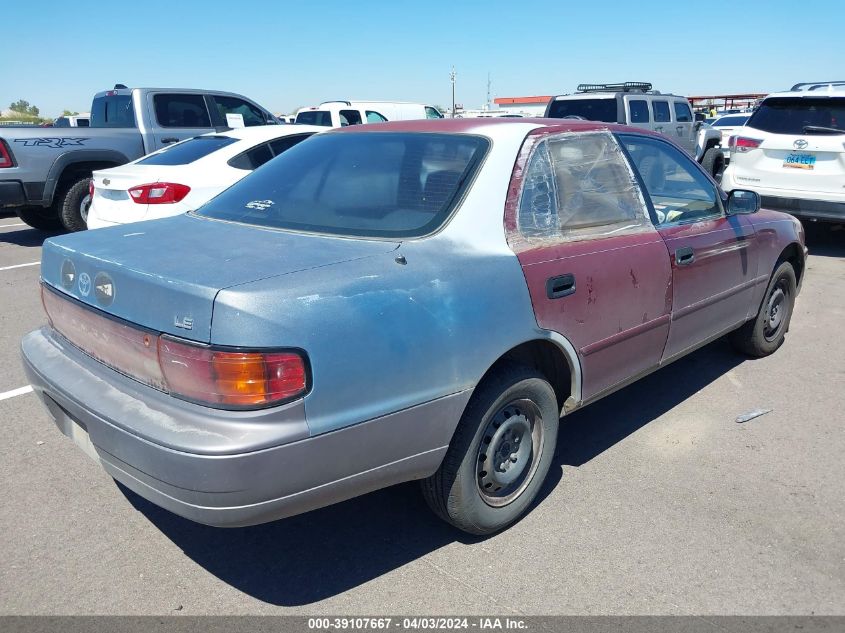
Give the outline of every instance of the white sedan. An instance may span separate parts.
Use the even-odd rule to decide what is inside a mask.
[[[88,228],[92,229],[178,215],[197,208],[247,175],[256,168],[315,133],[325,131],[325,127],[302,125],[276,125],[244,128],[206,134],[180,142],[121,166],[94,172],[91,184],[91,203],[87,219]]]

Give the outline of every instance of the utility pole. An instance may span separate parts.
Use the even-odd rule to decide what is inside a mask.
[[[453,65],[450,75],[452,90],[452,98],[451,117],[455,119],[455,93],[456,73]]]
[[[486,110],[490,111],[491,105],[491,79],[490,74],[488,71],[487,88]]]

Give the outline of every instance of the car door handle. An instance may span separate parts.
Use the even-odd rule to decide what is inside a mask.
[[[684,130],[684,126],[680,125],[678,125],[677,127],[676,125],[676,130],[680,132],[682,132]]]
[[[165,144],[177,142],[179,141],[179,139],[175,137],[169,137],[167,138],[163,138],[162,137],[161,142]]]
[[[677,265],[688,265],[693,263],[695,258],[694,251],[692,247],[682,247],[675,250],[675,260]]]
[[[576,292],[576,285],[574,275],[570,274],[565,274],[547,279],[546,285],[547,297],[550,299],[555,299],[567,296]]]

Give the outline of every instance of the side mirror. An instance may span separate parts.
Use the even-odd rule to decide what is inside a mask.
[[[756,213],[761,208],[761,199],[759,194],[755,192],[746,190],[734,190],[729,193],[726,214],[730,216]]]
[[[694,128],[697,130],[699,130],[702,126],[704,123],[704,121],[702,120],[696,120],[694,123]]]

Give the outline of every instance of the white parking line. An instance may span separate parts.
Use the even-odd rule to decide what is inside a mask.
[[[29,263],[14,265],[4,267],[0,267],[0,271],[15,269],[24,267],[40,265],[40,262],[32,262]]]
[[[14,227],[23,226],[28,226],[24,223],[15,223],[13,224],[0,224],[0,228]]]
[[[0,393],[0,401],[11,398],[28,393],[32,391],[32,387],[28,384],[27,386],[16,389],[2,393]]]

